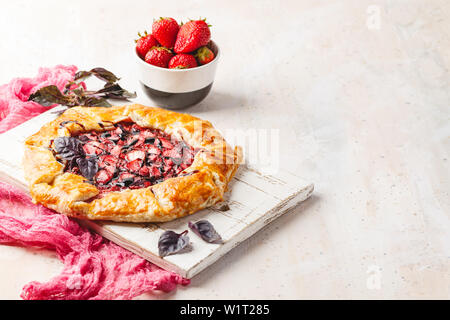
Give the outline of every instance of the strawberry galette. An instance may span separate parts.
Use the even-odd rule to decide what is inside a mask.
[[[241,148],[232,149],[210,123],[188,115],[140,105],[128,105],[109,108],[77,107],[69,109],[55,120],[47,124],[25,141],[24,169],[33,201],[62,213],[79,218],[139,222],[154,222],[167,221],[193,213],[221,201],[229,183],[241,161]]]

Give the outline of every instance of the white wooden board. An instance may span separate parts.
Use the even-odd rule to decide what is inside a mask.
[[[146,223],[140,224],[126,223],[81,221],[86,225],[105,237],[165,269],[173,271],[189,279],[214,262],[233,248],[278,217],[309,197],[313,191],[313,184],[308,183],[295,175],[282,170],[275,176],[262,175],[255,170],[242,166],[231,183],[230,191],[225,198],[231,210],[221,211],[215,207],[203,210],[187,217],[164,223]],[[27,190],[21,164],[23,153],[23,142],[25,138],[39,130],[42,125],[55,118],[54,109],[34,118],[5,133],[0,135],[0,144],[2,152],[0,156],[0,179],[14,184]],[[173,255],[163,258],[159,258],[157,245],[159,237],[165,230],[173,230],[179,232],[186,230],[188,221],[197,221],[201,219],[207,219],[212,223],[224,240],[224,244],[208,244],[189,231],[189,235],[193,249],[181,254]]]

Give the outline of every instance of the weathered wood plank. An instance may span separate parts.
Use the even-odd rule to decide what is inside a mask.
[[[222,211],[215,207],[203,210],[190,216],[181,218],[171,222],[140,224],[106,222],[80,221],[84,224],[107,238],[152,262],[164,268],[178,273],[189,278],[193,276],[217,260],[240,243],[300,202],[308,198],[313,190],[313,185],[288,172],[281,171],[275,176],[264,175],[255,170],[243,166],[238,172],[232,182],[226,198],[230,209],[226,211]],[[23,155],[23,142],[25,138],[39,130],[42,125],[56,117],[53,111],[48,111],[17,127],[0,136],[0,144],[5,151],[0,157],[0,179],[9,182],[26,189],[26,184],[21,166],[21,162]],[[191,232],[189,233],[192,250],[176,255],[168,256],[163,259],[158,256],[157,242],[161,234],[166,230],[181,232],[188,229],[187,222],[196,220],[207,219],[213,224],[224,240],[224,244],[208,244]]]

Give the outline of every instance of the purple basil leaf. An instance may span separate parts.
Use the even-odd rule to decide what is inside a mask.
[[[34,93],[29,96],[28,101],[33,101],[40,104],[44,106],[50,106],[54,104],[58,104],[65,105],[69,104],[71,102],[69,98],[63,95],[59,89],[55,85],[52,85],[41,88]]]
[[[199,221],[194,223],[190,222],[188,223],[189,229],[190,227],[192,231],[199,236],[205,241],[209,243],[221,244],[223,241],[221,237],[210,222],[206,220],[201,220]]]
[[[122,88],[119,84],[113,83],[106,83],[104,87],[96,92],[96,94],[100,94],[103,96],[102,97],[114,99],[125,99],[123,100],[136,98],[136,92],[132,93]]]
[[[94,97],[89,97],[84,100],[82,104],[83,106],[94,107],[109,107],[113,106],[104,98],[100,97],[96,97],[92,96]]]
[[[113,83],[121,79],[117,77],[113,74],[113,73],[103,68],[99,67],[100,68],[95,68],[90,70],[91,75],[92,74],[101,80],[102,80],[109,83]]]
[[[74,81],[81,80],[82,80],[92,75],[92,73],[88,71],[80,71],[76,73],[74,77]]]
[[[216,206],[216,209],[223,212],[231,210],[230,209],[230,208],[228,204],[227,203],[223,203],[221,204]]]
[[[187,234],[188,230],[186,230],[180,234],[173,231],[165,231],[160,237],[158,242],[159,256],[164,257],[170,254],[174,254],[179,252],[186,247],[189,243],[189,237],[185,234]]]
[[[95,158],[87,158],[79,157],[81,158],[76,158],[76,162],[80,170],[82,176],[91,181],[96,174],[98,170],[97,159]]]
[[[80,157],[84,157],[85,154],[82,145],[81,141],[73,137],[58,137],[53,141],[55,151],[62,159],[67,160],[71,160]]]
[[[75,157],[70,160],[68,160],[66,166],[68,167],[66,167],[69,171],[73,170],[73,168],[78,166],[77,163],[77,159],[80,159]]]
[[[71,107],[79,106],[94,107],[111,107],[111,105],[106,99],[110,98],[115,99],[126,100],[136,98],[136,93],[129,92],[116,83],[120,79],[110,71],[100,67],[87,71],[80,71],[75,74],[73,81],[69,81],[66,85],[63,94],[56,86],[52,85],[42,88],[30,95],[29,100],[40,104],[44,106],[50,106],[54,104],[59,104]],[[86,90],[82,87],[80,87],[78,83],[93,75],[106,83],[104,87],[98,91]],[[70,89],[74,84],[77,88]]]

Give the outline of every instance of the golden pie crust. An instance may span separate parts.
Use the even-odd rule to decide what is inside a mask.
[[[217,130],[207,121],[188,115],[157,108],[135,104],[108,108],[98,107],[77,107],[66,110],[61,116],[45,125],[35,134],[26,139],[23,163],[25,174],[33,201],[72,217],[96,220],[106,220],[136,222],[159,222],[168,221],[191,214],[222,201],[229,183],[242,161],[242,151],[240,147],[231,148]],[[142,127],[160,129],[174,137],[183,140],[198,151],[195,155],[193,163],[178,176],[145,188],[109,192],[98,198],[99,190],[82,176],[64,171],[64,165],[55,158],[52,148],[52,142],[56,137],[69,136],[94,130],[99,132],[112,129],[113,125],[123,121],[131,121]]]

